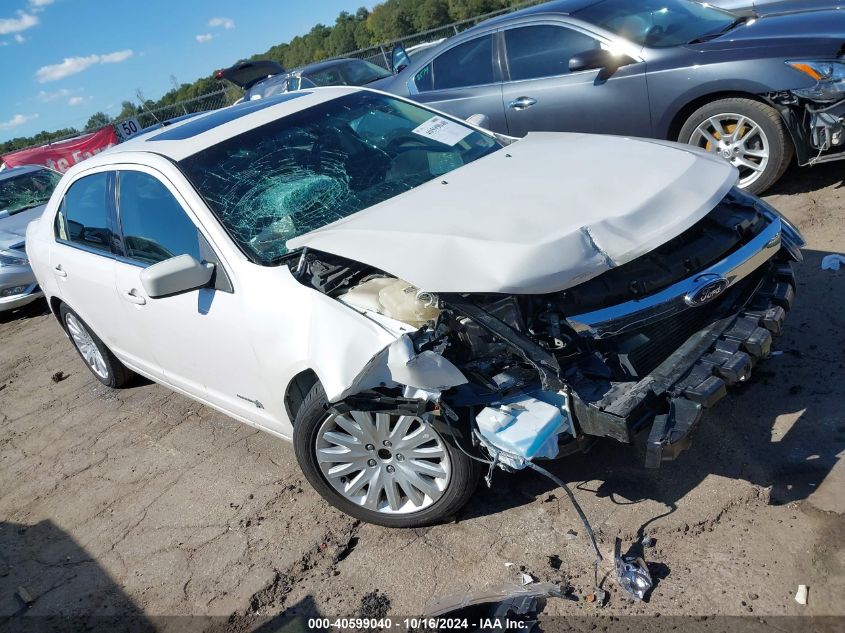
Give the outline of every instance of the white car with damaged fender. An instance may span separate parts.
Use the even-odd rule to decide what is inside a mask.
[[[801,235],[767,203],[734,188],[738,172],[726,162],[689,146],[630,138],[535,132],[520,140],[502,137],[403,99],[370,90],[339,87],[287,93],[192,118],[137,138],[74,167],[63,177],[44,214],[26,233],[31,262],[52,310],[95,377],[110,387],[124,386],[136,372],[295,444],[296,457],[310,483],[331,504],[360,519],[389,526],[419,526],[452,515],[472,496],[482,468],[520,469],[533,460],[559,458],[604,437],[630,444],[640,431],[648,436],[646,466],[655,467],[684,449],[704,410],[724,395],[729,385],[747,380],[754,364],[767,355],[795,295],[791,262],[800,260]]]

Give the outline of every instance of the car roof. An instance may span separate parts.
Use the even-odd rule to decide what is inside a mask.
[[[357,87],[333,86],[289,92],[242,103],[201,114],[129,140],[93,156],[80,164],[86,168],[110,164],[126,159],[131,161],[133,154],[144,153],[161,155],[174,161],[178,161],[251,129],[342,96],[363,91],[373,91]]]
[[[519,19],[527,16],[539,14],[561,14],[565,15],[573,13],[587,7],[601,2],[603,0],[554,0],[498,16],[482,22],[466,31],[487,28],[497,24]]]
[[[363,60],[352,58],[339,58],[336,59],[309,64],[300,68],[296,69],[295,73],[306,73],[321,70],[338,66],[348,65],[354,63],[362,62]]]
[[[3,169],[0,173],[0,180],[2,180],[21,175],[47,169],[46,167],[39,165],[24,165]]]

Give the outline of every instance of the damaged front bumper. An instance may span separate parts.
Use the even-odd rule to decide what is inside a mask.
[[[754,366],[770,355],[773,336],[781,334],[784,320],[792,304],[795,291],[794,275],[790,263],[772,261],[745,297],[738,297],[741,308],[698,331],[656,368],[637,382],[608,384],[605,394],[595,383],[573,384],[573,410],[581,431],[589,435],[608,436],[628,443],[653,420],[647,440],[646,467],[657,468],[664,461],[673,460],[689,446],[693,432],[701,420],[704,410],[711,407],[727,394],[727,387],[747,381]]]
[[[768,99],[772,105],[778,109],[795,147],[797,163],[801,166],[811,165],[845,159],[845,99],[821,101],[807,98],[797,91],[788,91],[768,95]]]

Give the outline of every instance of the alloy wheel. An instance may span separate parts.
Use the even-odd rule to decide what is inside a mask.
[[[102,379],[107,380],[109,375],[107,366],[104,359],[91,335],[80,321],[73,314],[68,313],[65,319],[68,331],[74,344],[93,373]]]
[[[451,465],[447,448],[439,433],[420,417],[354,411],[349,413],[330,413],[321,424],[316,437],[316,455],[322,474],[334,489],[350,502],[372,511],[391,514],[407,514],[420,511],[430,506],[443,496],[451,478]]]
[[[763,173],[768,165],[770,156],[770,146],[767,136],[758,123],[743,115],[732,113],[725,113],[710,117],[699,124],[692,133],[689,143],[721,156],[738,168],[740,173],[739,186],[746,187],[756,181]]]

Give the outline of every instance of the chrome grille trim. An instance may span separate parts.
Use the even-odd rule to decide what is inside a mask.
[[[703,278],[722,277],[728,281],[726,289],[739,282],[768,261],[778,252],[781,246],[782,224],[779,216],[760,205],[759,209],[771,223],[746,244],[721,260],[683,280],[649,296],[567,318],[569,325],[582,335],[600,339],[616,336],[630,330],[646,326],[663,319],[669,318],[686,310],[700,310],[707,306],[690,307],[684,299],[699,287]]]

